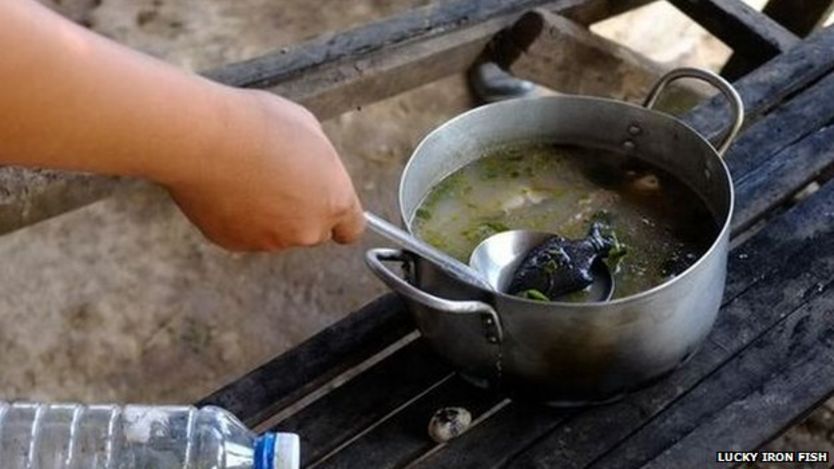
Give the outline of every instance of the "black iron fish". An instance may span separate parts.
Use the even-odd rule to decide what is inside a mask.
[[[513,275],[508,292],[512,294],[545,301],[550,300],[575,291],[581,290],[592,284],[594,280],[591,268],[595,261],[606,258],[616,243],[616,237],[602,235],[602,223],[593,223],[586,238],[578,240],[573,240],[555,235],[530,251],[521,262]]]

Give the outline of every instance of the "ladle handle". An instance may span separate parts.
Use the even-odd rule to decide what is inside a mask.
[[[394,273],[384,265],[382,261],[406,263],[411,262],[407,254],[399,249],[377,248],[367,251],[365,258],[368,266],[372,272],[390,288],[407,299],[420,304],[430,309],[445,313],[461,315],[481,315],[487,341],[491,343],[500,343],[503,339],[503,332],[498,314],[492,306],[484,302],[471,300],[467,301],[452,300],[441,298],[421,290]]]
[[[375,232],[422,257],[436,265],[445,272],[463,282],[491,291],[491,286],[475,271],[467,265],[433,247],[383,219],[369,212],[365,212],[365,217],[369,227]]]
[[[713,86],[721,92],[729,102],[732,121],[730,128],[726,130],[721,141],[716,147],[719,156],[723,156],[740,131],[744,120],[744,106],[741,97],[732,85],[722,77],[710,71],[697,68],[683,67],[671,71],[659,79],[647,96],[643,106],[652,110],[662,93],[671,82],[684,78],[691,78],[701,80]]]

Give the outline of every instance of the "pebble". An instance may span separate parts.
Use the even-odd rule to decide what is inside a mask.
[[[465,432],[471,424],[472,420],[471,414],[467,409],[460,407],[444,407],[435,412],[430,421],[428,427],[429,436],[437,443],[445,443],[455,438]]]

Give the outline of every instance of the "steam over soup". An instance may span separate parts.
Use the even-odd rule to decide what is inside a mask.
[[[447,177],[433,188],[417,209],[411,224],[416,235],[466,263],[477,244],[495,233],[513,229],[526,229],[549,232],[573,239],[584,238],[592,222],[600,222],[620,241],[606,260],[615,280],[614,298],[625,297],[651,288],[684,271],[706,251],[716,237],[718,228],[706,206],[695,192],[665,171],[635,158],[608,151],[549,144],[516,144],[496,149]]]

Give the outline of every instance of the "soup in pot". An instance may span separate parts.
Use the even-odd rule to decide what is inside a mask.
[[[541,143],[521,143],[497,148],[445,178],[432,189],[420,205],[411,221],[413,232],[425,241],[465,262],[478,244],[491,235],[511,229],[526,229],[549,232],[571,239],[584,238],[593,222],[601,223],[618,242],[605,260],[615,280],[614,298],[620,298],[647,290],[681,273],[700,258],[716,238],[719,228],[706,205],[694,191],[667,172],[640,159],[605,150]]]

